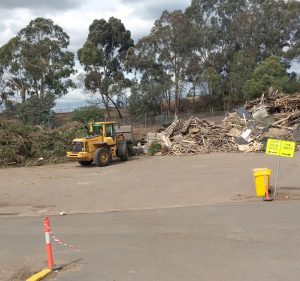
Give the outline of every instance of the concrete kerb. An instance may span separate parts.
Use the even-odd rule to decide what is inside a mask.
[[[52,272],[52,270],[47,268],[48,269],[44,269],[30,277],[31,278],[26,279],[26,281],[37,281],[41,280],[47,276],[48,274]]]

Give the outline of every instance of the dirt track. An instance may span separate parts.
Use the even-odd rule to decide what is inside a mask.
[[[287,202],[262,203],[255,196],[252,174],[252,169],[256,167],[268,167],[275,171],[276,165],[276,158],[260,154],[226,153],[183,157],[136,157],[127,162],[115,162],[110,166],[104,168],[92,167],[87,168],[75,163],[38,167],[1,169],[0,174],[0,218],[2,229],[0,237],[0,280],[23,280],[32,273],[46,266],[43,237],[40,216],[57,215],[61,212],[75,215],[65,216],[56,216],[50,217],[59,237],[78,246],[81,250],[75,252],[54,244],[56,263],[75,265],[59,273],[59,279],[55,275],[53,280],[133,280],[131,274],[137,274],[137,280],[145,279],[143,274],[147,273],[150,280],[200,280],[210,275],[210,280],[221,280],[224,273],[228,280],[241,280],[241,274],[250,277],[246,280],[255,280],[261,275],[263,280],[269,280],[269,271],[280,280],[296,280],[299,253],[294,246],[299,236],[298,219],[299,201],[289,202],[287,201],[300,198],[299,152],[294,159],[282,159],[279,181],[279,198]],[[281,256],[282,252],[287,252],[286,257],[287,262],[282,262]],[[257,203],[235,204],[245,201],[257,201]],[[216,262],[217,257],[218,270],[209,265]],[[233,263],[238,270],[230,271]],[[269,260],[267,273],[264,263]],[[125,210],[138,210],[134,212],[121,212]],[[156,270],[163,263],[163,270]],[[188,262],[182,264],[182,258]],[[271,183],[275,182],[273,174]],[[169,252],[173,253],[170,260]],[[274,240],[277,246],[273,247]]]
[[[62,211],[68,213],[87,213],[124,210],[137,210],[161,208],[168,208],[176,206],[197,206],[233,202],[244,200],[256,200],[254,190],[252,175],[252,169],[256,167],[269,167],[275,172],[276,158],[267,156],[261,153],[257,154],[227,153],[181,157],[150,157],[144,156],[136,157],[125,163],[116,161],[110,166],[102,168],[94,167],[84,168],[75,163],[27,168],[13,168],[0,170],[0,215],[41,215],[58,214]],[[298,198],[300,177],[299,170],[300,153],[297,153],[294,159],[282,159],[279,181],[280,191],[286,195],[282,198],[294,199]]]

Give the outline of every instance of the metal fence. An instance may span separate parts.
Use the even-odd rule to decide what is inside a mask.
[[[146,128],[151,127],[156,125],[160,126],[164,126],[169,124],[172,123],[175,117],[174,114],[169,115],[165,115],[149,116],[146,114],[143,116],[133,117],[127,116],[121,119],[119,119],[116,121],[122,125],[125,124],[130,124],[134,126],[137,126]],[[222,111],[217,111],[219,112],[212,112],[192,113],[178,114],[178,118],[185,120],[188,119],[193,116],[197,117],[201,119],[206,119],[219,123],[223,120],[226,115],[226,112]]]
[[[174,114],[150,116],[146,114],[142,116],[125,116],[121,119],[116,117],[107,118],[106,121],[114,120],[121,125],[131,125],[135,127],[149,128],[155,126],[166,126],[173,122],[175,117]],[[213,112],[188,113],[178,114],[178,118],[185,120],[193,116],[197,117],[201,119],[207,119],[219,123],[225,118],[226,112],[222,111],[217,111]],[[52,116],[47,119],[42,125],[53,127],[59,127],[66,124],[70,119],[70,117],[67,113],[65,116]],[[0,121],[3,120],[13,122],[15,122],[20,119],[13,116],[3,116],[0,113]]]

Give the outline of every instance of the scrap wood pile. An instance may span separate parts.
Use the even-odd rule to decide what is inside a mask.
[[[246,103],[245,106],[238,109],[234,112],[228,114],[221,126],[210,121],[193,117],[184,122],[177,119],[165,130],[155,135],[148,143],[148,149],[152,142],[158,142],[161,146],[162,154],[184,155],[217,152],[223,152],[240,151],[247,152],[263,150],[268,138],[272,138],[288,140],[300,141],[300,94],[289,95],[273,93],[268,96],[263,96],[260,98]]]
[[[255,151],[262,150],[267,139],[272,138],[296,141],[299,142],[300,108],[300,94],[284,94],[272,93],[266,96],[247,102],[243,108],[239,108],[236,112],[229,114],[223,121],[225,127],[229,130],[228,134],[236,139],[235,140],[239,145],[239,150],[244,151]]]
[[[2,120],[0,123],[0,167],[8,166],[33,165],[40,165],[48,163],[55,163],[65,161],[65,154],[71,144],[72,139],[84,133],[82,124],[77,122],[72,122],[60,128],[53,128],[38,126],[31,126],[9,122]]]
[[[172,123],[171,128],[166,129],[167,134],[163,133],[158,134],[158,138],[163,146],[168,146],[170,154],[178,155],[195,154],[205,153],[212,152],[218,152],[233,151],[237,150],[236,144],[227,136],[226,131],[223,126],[217,125],[213,122],[206,120],[200,119],[196,117],[193,117],[188,120],[182,123],[177,120]],[[170,140],[170,144],[169,142],[165,140]]]
[[[295,125],[299,125],[300,121],[300,94],[289,95],[272,93],[266,97],[263,96],[259,99],[254,100],[245,104],[245,109],[252,113],[254,119],[258,121],[263,121],[265,116],[266,117],[270,116],[273,120],[272,126],[281,127],[288,129],[294,129]],[[261,112],[266,112],[266,114],[260,115]]]

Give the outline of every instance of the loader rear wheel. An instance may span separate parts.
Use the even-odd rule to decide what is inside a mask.
[[[120,155],[120,160],[123,161],[127,161],[128,159],[128,148],[126,147],[125,155],[121,156]]]
[[[93,161],[78,161],[78,163],[82,166],[90,166],[91,165]]]
[[[109,165],[111,161],[112,157],[111,153],[109,149],[105,147],[101,147],[96,150],[94,154],[94,163],[99,167],[101,167]]]

